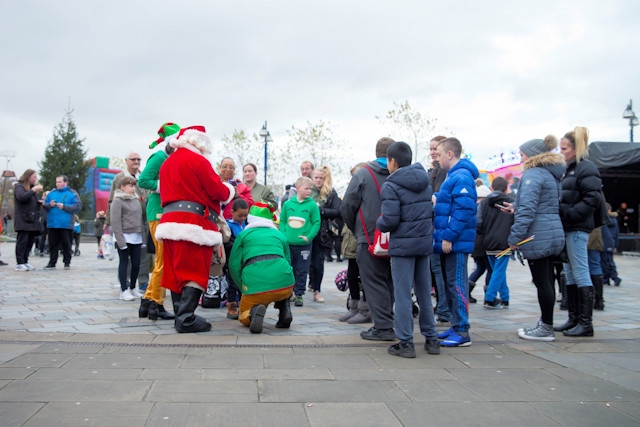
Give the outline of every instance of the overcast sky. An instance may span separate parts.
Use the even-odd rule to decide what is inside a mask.
[[[3,0],[0,4],[0,61],[0,151],[16,153],[10,165],[17,175],[41,161],[45,147],[71,101],[74,120],[90,156],[124,157],[133,146],[145,159],[151,154],[147,147],[161,123],[172,120],[182,125],[205,124],[214,142],[213,161],[223,158],[220,139],[237,129],[256,134],[266,119],[275,144],[287,138],[286,129],[321,120],[330,122],[345,145],[344,153],[354,162],[373,158],[375,141],[386,132],[375,116],[383,116],[397,102],[409,101],[414,108],[438,120],[439,128],[453,131],[481,168],[487,157],[549,133],[560,136],[578,124],[589,127],[592,141],[629,141],[629,124],[621,116],[630,98],[636,99],[635,113],[640,114],[639,65],[640,1],[422,1],[326,0],[321,2],[299,1],[66,1]],[[0,157],[2,170],[7,159]]]

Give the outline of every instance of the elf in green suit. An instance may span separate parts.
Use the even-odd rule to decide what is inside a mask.
[[[292,321],[289,298],[292,292],[294,281],[293,271],[290,262],[290,255],[289,246],[284,236],[275,226],[273,208],[267,203],[259,202],[250,207],[246,228],[237,237],[228,261],[229,270],[234,282],[241,286],[242,294],[239,310],[239,321],[246,326],[249,326],[252,333],[261,333],[263,328],[263,321],[267,306],[272,302],[279,311],[279,318],[275,328],[289,328]]]

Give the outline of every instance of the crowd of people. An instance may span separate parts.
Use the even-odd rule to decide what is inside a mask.
[[[484,308],[510,308],[507,269],[512,253],[520,252],[528,264],[542,313],[536,325],[516,330],[521,339],[552,341],[559,330],[566,336],[593,336],[592,309],[604,310],[603,285],[621,285],[613,259],[618,237],[617,215],[605,201],[598,169],[586,158],[588,130],[578,126],[559,140],[552,136],[528,141],[520,146],[523,174],[517,188],[510,189],[508,180],[497,176],[487,188],[479,178],[478,168],[462,155],[463,147],[457,138],[440,136],[430,140],[431,166],[427,169],[414,160],[410,145],[385,137],[376,142],[374,160],[354,166],[348,187],[342,198],[335,192],[330,166],[303,162],[295,184],[288,186],[279,206],[272,189],[257,182],[257,166],[251,162],[242,167],[242,179],[237,178],[235,160],[224,156],[216,173],[210,161],[211,142],[204,126],[181,127],[174,123],[164,123],[150,149],[157,148],[141,171],[142,157],[134,150],[125,157],[126,168],[113,179],[107,210],[95,213],[94,228],[99,247],[104,234],[112,236],[119,260],[117,274],[122,301],[140,300],[138,316],[152,320],[173,320],[177,332],[207,332],[213,325],[195,312],[212,275],[223,275],[228,284],[226,317],[240,321],[253,333],[261,333],[268,304],[279,310],[277,328],[289,328],[293,320],[291,305],[304,306],[306,290],[311,290],[313,303],[325,303],[321,288],[325,262],[332,262],[331,252],[347,260],[346,280],[349,290],[348,310],[338,318],[341,322],[374,324],[360,335],[364,340],[398,341],[387,349],[392,356],[416,357],[413,335],[414,295],[419,308],[418,323],[427,354],[440,354],[440,347],[471,346],[469,304],[477,301],[470,295],[481,275],[486,271]],[[16,271],[33,271],[28,257],[41,235],[47,235],[49,250],[48,270],[55,269],[61,251],[65,270],[71,267],[73,228],[82,205],[77,192],[69,187],[66,175],[56,176],[56,187],[45,194],[35,171],[27,168],[15,186]],[[569,318],[562,326],[554,326],[555,282],[557,278]],[[373,250],[387,232],[389,237],[387,254]],[[467,270],[469,254],[474,256],[477,268],[471,276]],[[173,313],[163,307],[167,288],[171,294]],[[438,333],[437,324],[450,324],[449,328]],[[437,297],[433,308],[431,292]]]

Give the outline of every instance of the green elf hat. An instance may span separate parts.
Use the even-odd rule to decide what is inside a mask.
[[[274,214],[275,210],[269,203],[263,202],[256,202],[251,206],[247,220],[249,224],[250,223],[267,220],[270,221],[274,221],[277,219]]]
[[[155,148],[159,144],[165,141],[165,138],[175,135],[181,130],[180,126],[176,124],[171,122],[167,122],[162,125],[158,131],[159,138],[155,141],[150,144],[149,147],[151,149]]]

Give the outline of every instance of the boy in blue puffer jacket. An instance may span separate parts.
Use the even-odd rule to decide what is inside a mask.
[[[416,357],[413,339],[412,286],[420,307],[419,316],[420,331],[426,340],[424,349],[430,354],[440,354],[430,293],[431,288],[430,257],[433,251],[432,228],[432,189],[427,172],[420,163],[411,164],[412,152],[409,144],[399,141],[388,147],[387,160],[388,169],[391,174],[381,188],[381,215],[377,220],[377,228],[383,232],[390,232],[389,251],[391,258],[391,270],[394,286],[395,311],[394,326],[399,343],[390,346],[387,350],[389,354],[410,358]]]
[[[447,138],[439,142],[437,150],[441,167],[448,170],[447,176],[435,197],[434,224],[434,250],[441,254],[442,268],[446,286],[446,294],[451,310],[451,318],[452,328],[439,334],[438,338],[443,339],[440,344],[447,347],[470,346],[471,340],[469,335],[468,282],[467,262],[469,254],[473,252],[476,232],[477,198],[475,180],[479,175],[477,167],[467,159],[461,159],[462,149],[460,141],[455,138]]]

